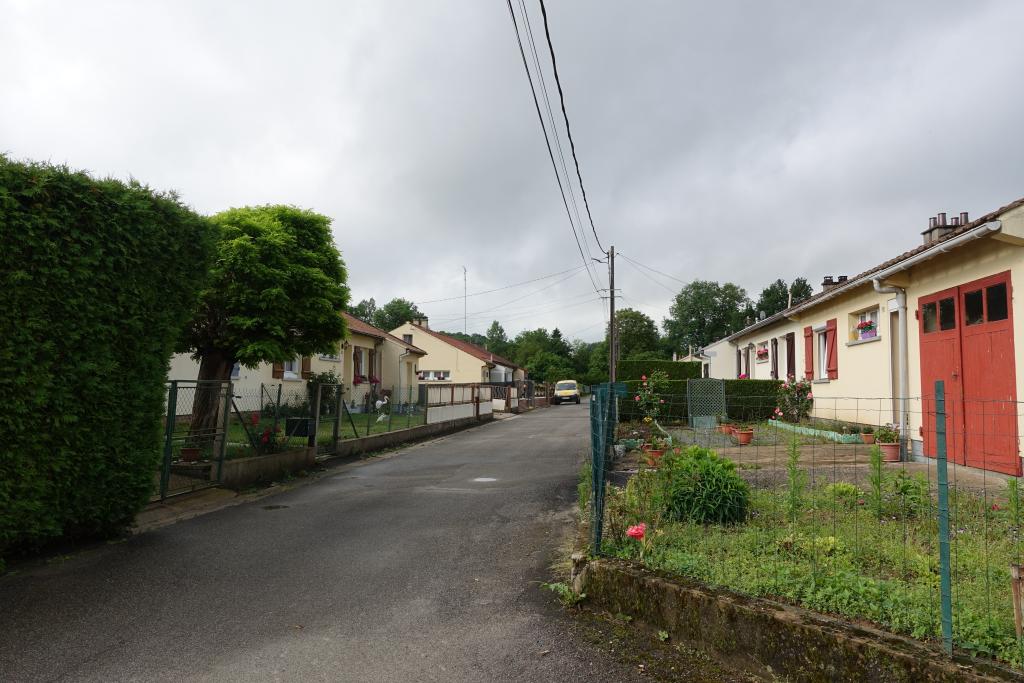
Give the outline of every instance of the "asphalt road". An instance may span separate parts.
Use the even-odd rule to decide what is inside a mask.
[[[577,472],[587,444],[587,405],[555,407],[458,433],[361,466],[341,469],[307,486],[252,503],[236,506],[0,578],[0,681],[436,681],[643,681],[635,669],[573,634],[568,617],[536,583],[548,578],[548,567],[569,526]]]

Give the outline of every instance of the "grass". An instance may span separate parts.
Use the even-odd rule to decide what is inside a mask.
[[[925,481],[884,471],[879,481],[871,480],[867,492],[854,483],[838,481],[811,487],[794,466],[782,486],[752,490],[747,523],[725,526],[666,522],[655,528],[643,553],[643,562],[652,567],[750,595],[779,599],[817,611],[875,624],[921,639],[940,638],[940,602],[936,505]],[[1015,634],[1009,566],[1021,562],[1021,508],[1015,487],[1010,487],[1010,498],[995,499],[963,490],[950,492],[954,641],[957,647],[1022,667],[1024,651]],[[636,493],[645,487],[631,485],[624,491],[609,497],[608,514],[623,516],[607,522],[606,551],[621,557],[639,559],[640,544],[613,531],[657,516]]]

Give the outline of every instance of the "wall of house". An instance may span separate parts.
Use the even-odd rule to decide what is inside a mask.
[[[346,340],[341,351],[342,357],[342,370],[343,396],[350,407],[354,404],[358,408],[364,405],[368,395],[372,392],[373,388],[369,381],[354,385],[354,355],[358,349],[365,349],[363,361],[362,374],[368,379],[372,375],[382,380],[382,340],[350,331],[350,336]],[[373,368],[369,367],[370,350],[376,350]]]
[[[1016,306],[1017,302],[1024,300],[1012,296],[1015,287],[1024,287],[1024,247],[989,236],[917,266],[906,276],[909,316],[908,324],[909,394],[914,397],[932,394],[921,385],[919,323],[915,316],[919,298],[975,280],[1010,270],[1010,276],[1016,373],[1017,402],[1024,400],[1024,358],[1021,351],[1024,346],[1024,309]],[[920,400],[911,405],[909,433],[920,453],[921,437],[919,431],[922,425]],[[1024,208],[1011,212],[1010,220],[1024,218]],[[1018,419],[1018,434],[1024,435],[1024,420]]]
[[[419,382],[416,372],[417,367],[425,361],[426,356],[412,353],[403,355],[406,347],[390,339],[385,339],[382,349],[382,358],[381,377],[384,388],[392,390],[396,394],[392,401],[416,402]]]
[[[709,364],[709,377],[719,379],[736,379],[735,362],[735,355],[736,347],[728,341],[720,340],[709,345],[704,349],[704,353],[710,355],[710,359],[703,361]]]
[[[411,323],[407,323],[389,332],[400,339],[405,335],[412,335],[411,344],[427,352],[427,356],[419,365],[419,370],[448,370],[451,374],[448,382],[459,383],[473,383],[486,382],[488,378],[486,363],[479,359],[452,346]]]

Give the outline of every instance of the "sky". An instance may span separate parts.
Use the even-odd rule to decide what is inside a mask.
[[[595,341],[604,335],[607,269],[585,215],[561,117],[537,0],[524,0],[582,221],[579,248],[550,162],[506,3],[500,0],[241,2],[0,0],[0,151],[16,159],[44,160],[174,191],[205,215],[243,204],[289,203],[331,216],[335,240],[347,265],[353,300],[403,297],[420,303],[435,329],[463,330],[463,300],[463,282],[474,293],[535,280],[466,300],[468,332],[482,332],[497,318],[511,336],[524,329],[559,327],[567,337]],[[597,236],[619,253],[615,284],[620,303],[662,321],[683,282],[699,279],[736,282],[755,297],[772,279],[804,276],[818,289],[825,274],[855,274],[919,244],[929,216],[939,213],[981,215],[1024,196],[1024,91],[1012,90],[1024,71],[1024,51],[1018,46],[1024,3],[1013,1],[675,1],[545,0],[566,106]],[[521,32],[525,30],[520,0],[513,1]]]

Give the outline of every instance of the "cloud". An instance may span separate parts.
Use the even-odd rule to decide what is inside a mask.
[[[440,0],[429,3],[236,2],[70,3],[0,1],[0,148],[18,158],[46,159],[180,191],[184,199],[206,213],[241,204],[289,202],[330,214],[356,297],[427,299],[461,294],[463,264],[469,269],[469,291],[479,291],[581,265],[543,142],[507,12],[503,4]],[[641,262],[678,277],[736,281],[754,295],[772,279],[857,272],[915,245],[929,215],[941,210],[978,215],[1021,196],[1023,138],[1016,134],[1024,103],[1013,85],[1024,64],[1015,29],[1024,19],[1024,6],[1009,2],[804,3],[548,2],[551,28],[585,182],[601,239]],[[526,286],[469,300],[469,330],[482,332],[495,317],[511,332],[543,325],[595,340],[603,333],[603,304],[582,272],[556,287]],[[624,302],[661,319],[679,283],[620,263],[616,277]],[[424,306],[439,325],[461,330],[459,301]],[[542,59],[546,50],[538,5],[526,2]],[[606,287],[604,265],[594,264],[599,287]],[[500,304],[536,289],[520,303]]]

